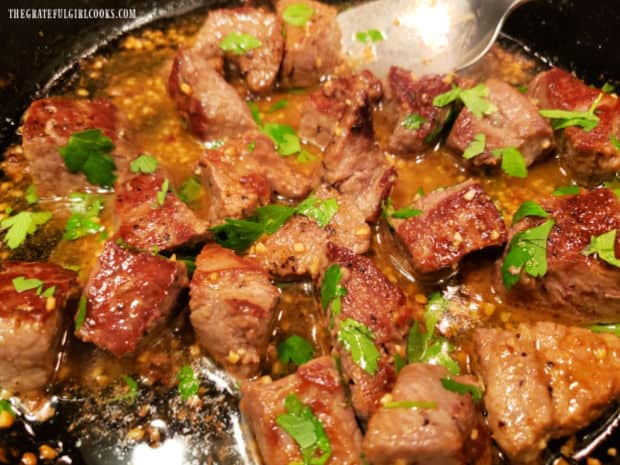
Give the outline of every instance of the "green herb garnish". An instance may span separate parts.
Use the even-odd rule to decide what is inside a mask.
[[[613,93],[615,90],[615,86],[610,83],[611,82],[607,82],[603,84],[602,89],[601,87],[602,92],[609,94]]]
[[[324,228],[331,220],[338,211],[338,204],[336,198],[320,199],[311,195],[299,204],[295,210],[296,213],[314,219],[321,228]]]
[[[155,172],[158,166],[158,160],[151,155],[147,154],[141,155],[130,163],[130,168],[133,173],[141,173],[150,174]]]
[[[106,228],[99,223],[99,215],[103,208],[103,204],[102,200],[89,194],[77,193],[70,193],[68,198],[73,202],[71,207],[72,213],[65,226],[65,231],[63,235],[63,240],[75,240],[84,236],[101,232]]]
[[[69,138],[67,144],[58,149],[67,167],[71,173],[83,172],[90,183],[96,185],[103,187],[112,187],[116,179],[115,171],[116,167],[114,160],[110,154],[114,148],[114,144],[110,138],[106,137],[100,129],[89,129],[84,131],[73,133]]]
[[[583,252],[585,256],[596,254],[598,258],[611,265],[616,267],[620,267],[620,259],[617,258],[615,254],[615,248],[617,229],[612,230],[600,235],[591,237],[591,241],[587,248]]]
[[[262,132],[272,139],[275,145],[275,148],[281,156],[289,156],[297,153],[301,151],[301,146],[300,141],[294,129],[290,126],[285,124],[271,123],[266,123],[262,128]]]
[[[580,190],[579,186],[572,185],[568,185],[566,186],[561,186],[557,188],[553,191],[552,195],[556,196],[573,195],[579,194]]]
[[[41,293],[41,297],[48,298],[53,297],[55,293],[56,288],[55,286],[51,286]]]
[[[443,107],[453,102],[459,98],[467,108],[479,119],[485,115],[489,115],[496,112],[497,108],[488,98],[489,93],[488,88],[485,84],[481,83],[474,87],[469,89],[462,89],[456,86],[446,92],[435,97],[432,104],[437,107]]]
[[[281,99],[275,102],[269,107],[268,112],[271,113],[281,110],[287,107],[288,105],[288,100],[286,99]]]
[[[485,151],[486,141],[486,135],[482,133],[474,135],[474,138],[468,146],[463,153],[463,159],[470,159],[475,157],[481,154]]]
[[[482,390],[478,386],[467,384],[460,383],[448,377],[444,377],[446,378],[441,378],[441,383],[443,387],[449,391],[464,395],[468,393],[471,395],[473,402],[478,403],[482,398]]]
[[[168,192],[169,188],[169,179],[167,178],[166,177],[162,183],[161,189],[157,192],[156,196],[157,202],[159,206],[163,206],[165,202],[166,196]]]
[[[351,318],[347,318],[339,324],[337,340],[351,353],[353,361],[370,375],[376,374],[378,370],[378,362],[380,355],[378,350],[374,342],[374,335],[367,326]]]
[[[388,409],[401,408],[412,409],[410,408],[423,409],[437,409],[438,406],[436,402],[430,401],[391,401],[383,404],[383,407]]]
[[[528,173],[525,160],[521,152],[516,147],[507,147],[503,148],[492,150],[492,154],[497,157],[501,157],[501,169],[509,176],[520,178],[526,178]]]
[[[200,386],[200,382],[197,376],[194,371],[190,365],[183,365],[179,370],[177,374],[178,386],[178,390],[179,394],[183,400],[187,400],[192,396],[197,394]]]
[[[599,104],[603,96],[601,92],[587,111],[571,111],[548,109],[540,110],[540,114],[544,117],[551,119],[551,123],[554,130],[557,130],[569,127],[577,126],[583,128],[584,131],[588,132],[597,127],[599,120],[598,116],[595,115],[595,111]]]
[[[421,126],[421,125],[427,121],[425,118],[418,114],[413,113],[408,115],[401,121],[400,125],[410,130],[418,130]]]
[[[313,8],[304,3],[296,3],[290,5],[283,11],[282,16],[283,20],[289,24],[300,27],[303,26],[311,19],[315,12]]]
[[[299,366],[311,360],[314,352],[312,344],[301,336],[295,335],[291,335],[277,346],[279,359],[284,363],[288,363],[292,362]]]
[[[77,313],[75,319],[75,332],[78,332],[84,323],[86,318],[87,300],[85,296],[82,296],[79,301]]]
[[[516,212],[513,217],[513,224],[528,216],[533,216],[537,217],[546,218],[550,216],[539,204],[534,201],[529,200],[524,202],[523,202],[519,208]]]
[[[610,137],[610,141],[619,152],[620,150],[620,141],[615,135],[611,135]]]
[[[188,204],[193,202],[199,199],[202,193],[202,185],[196,177],[190,176],[180,185],[179,190],[179,197],[184,203]]]
[[[598,324],[596,325],[592,325],[588,327],[592,332],[599,333],[607,333],[614,334],[620,338],[620,324]]]
[[[22,276],[18,276],[12,280],[13,288],[19,293],[20,293],[35,289],[38,289],[38,295],[43,285],[43,281],[35,278],[29,279]]]
[[[25,194],[25,198],[26,202],[30,205],[37,203],[39,200],[39,198],[36,187],[34,184],[30,184],[26,190]]]
[[[9,401],[5,399],[1,399],[0,402],[0,412],[8,412],[14,419],[16,415],[16,414],[11,403]]]
[[[359,42],[365,44],[373,42],[377,42],[382,41],[385,39],[381,31],[374,29],[369,29],[371,30],[358,32],[355,35],[355,39]]]
[[[128,399],[133,403],[137,397],[138,393],[138,385],[136,381],[131,377],[127,375],[123,375],[122,378],[125,383],[127,388],[127,392],[113,399],[116,400],[121,400]]]
[[[247,102],[250,112],[254,121],[255,121],[258,126],[262,126],[262,121],[259,108],[256,102],[250,101]]]
[[[249,51],[262,46],[262,42],[253,35],[234,32],[231,32],[223,38],[219,45],[223,51],[237,55],[243,55]]]
[[[0,231],[7,230],[4,241],[10,249],[15,249],[21,245],[25,240],[27,236],[35,233],[38,227],[48,222],[53,215],[49,212],[36,212],[22,211],[13,216],[5,219],[0,222]]]
[[[341,267],[337,264],[333,264],[329,266],[324,274],[320,292],[321,296],[321,302],[324,310],[327,310],[331,303],[332,314],[339,315],[341,310],[341,302],[340,298],[347,295],[346,289],[340,284],[342,277],[342,272]]]

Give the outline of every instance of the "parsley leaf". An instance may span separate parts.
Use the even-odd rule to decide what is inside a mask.
[[[351,354],[353,361],[370,375],[376,374],[378,369],[378,361],[380,357],[379,351],[374,343],[374,335],[367,326],[351,318],[348,318],[340,323],[338,331],[337,339]]]
[[[355,39],[359,42],[365,44],[372,42],[376,42],[383,41],[385,38],[381,31],[374,29],[369,29],[371,30],[358,32],[355,35]]]
[[[240,252],[244,251],[264,233],[264,226],[254,221],[230,219],[226,218],[224,223],[210,228],[210,231],[214,236],[215,241],[222,246]]]
[[[602,91],[603,92],[609,94],[613,93],[615,90],[615,86],[609,82],[605,82],[601,89]]]
[[[38,289],[37,294],[39,294],[41,289],[43,285],[43,281],[35,278],[28,279],[23,276],[18,276],[12,280],[13,288],[19,293],[35,289]]]
[[[320,199],[311,195],[299,204],[296,209],[297,213],[315,220],[320,227],[323,228],[327,225],[338,211],[338,204],[336,198]]]
[[[65,225],[65,231],[63,235],[63,240],[74,240],[90,234],[95,234],[104,230],[104,226],[99,223],[99,215],[103,208],[103,203],[101,199],[92,196],[88,194],[76,193],[70,193],[69,198],[72,202],[72,213]]]
[[[271,113],[278,111],[287,107],[288,105],[288,100],[286,99],[281,99],[275,102],[269,107],[268,112]]]
[[[249,108],[253,119],[256,123],[258,126],[262,126],[262,120],[260,115],[260,111],[256,102],[250,101],[248,102],[247,103]]]
[[[234,32],[231,32],[223,38],[219,45],[223,51],[237,55],[242,55],[251,50],[262,46],[262,42],[253,35]]]
[[[304,405],[295,394],[291,394],[286,397],[284,404],[287,412],[276,416],[276,423],[294,439],[299,446],[301,454],[303,458],[303,465],[324,465],[329,459],[332,453],[331,444],[327,435],[321,422],[314,414],[310,407]]]
[[[179,370],[177,374],[178,386],[178,390],[180,395],[183,400],[187,400],[192,396],[197,394],[200,386],[200,382],[197,376],[194,371],[190,365],[183,365]]]
[[[130,163],[130,168],[133,173],[141,173],[150,174],[155,172],[158,166],[158,160],[151,155],[147,154],[141,155]]]
[[[122,378],[125,383],[127,388],[127,392],[115,398],[114,400],[121,400],[128,399],[132,402],[134,402],[138,394],[138,385],[136,381],[131,377],[127,375],[123,375]]]
[[[84,131],[73,133],[69,138],[67,144],[58,149],[69,171],[73,173],[83,172],[90,183],[103,187],[112,187],[116,179],[114,172],[116,168],[114,161],[110,154],[114,148],[114,144],[110,138],[106,137],[100,129],[89,129]]]
[[[84,323],[86,318],[87,300],[85,296],[82,296],[79,301],[78,308],[75,319],[75,332],[78,332]]]
[[[391,401],[383,404],[383,407],[389,409],[400,408],[404,408],[408,409],[412,408],[421,409],[437,409],[437,403],[432,401]]]
[[[406,219],[422,215],[422,211],[418,209],[410,207],[404,207],[397,210],[394,210],[391,199],[392,198],[388,197],[385,202],[382,202],[382,212],[383,216],[386,220],[391,228],[393,228],[389,218],[402,219]]]
[[[271,123],[267,123],[262,127],[262,132],[272,139],[279,154],[283,156],[289,156],[297,153],[301,151],[301,146],[300,141],[294,129],[290,126],[285,124]]]
[[[160,191],[157,192],[156,196],[157,202],[159,206],[163,206],[165,202],[166,196],[168,192],[169,188],[169,179],[165,178],[162,184]]]
[[[553,191],[552,195],[556,196],[573,195],[579,194],[580,190],[579,186],[573,185],[568,185],[566,186],[561,186],[557,188]]]
[[[300,27],[305,25],[315,13],[314,9],[304,3],[295,3],[290,5],[283,11],[282,15],[282,19],[289,24]]]
[[[11,403],[9,401],[5,399],[1,399],[0,402],[0,412],[8,412],[14,419],[16,415],[16,414]]]
[[[620,324],[599,324],[597,325],[593,325],[588,327],[592,332],[599,333],[609,333],[614,334],[620,338]]]
[[[302,150],[297,156],[296,160],[300,163],[306,163],[314,161],[318,159],[319,158],[315,155],[311,153],[306,150]]]
[[[611,143],[613,144],[616,149],[620,151],[620,141],[615,135],[611,135],[610,138]]]
[[[485,84],[481,83],[474,87],[469,89],[462,89],[456,86],[449,91],[436,96],[433,101],[433,105],[437,107],[443,107],[453,102],[459,98],[467,108],[479,119],[485,115],[489,115],[496,112],[497,108],[488,98],[489,93],[488,88]]]
[[[486,135],[482,133],[477,133],[472,141],[468,146],[463,153],[463,158],[468,160],[477,156],[481,154],[485,151],[486,141]]]
[[[471,395],[473,402],[478,403],[482,398],[482,390],[478,386],[467,384],[460,383],[448,377],[444,377],[446,378],[441,378],[441,383],[444,388],[449,391],[464,395],[468,393]]]
[[[326,311],[331,303],[332,305],[332,313],[339,314],[341,306],[340,297],[343,297],[347,295],[346,289],[340,284],[342,277],[342,270],[338,264],[331,264],[324,274],[320,292],[322,305]]]
[[[587,255],[597,254],[600,259],[609,264],[616,267],[620,267],[620,259],[615,256],[615,247],[617,230],[614,229],[598,236],[592,236],[591,241],[587,248],[583,252],[584,255],[589,256]]]
[[[548,109],[539,110],[539,113],[544,117],[552,120],[551,123],[554,130],[575,126],[581,127],[586,133],[598,126],[599,118],[595,115],[595,111],[599,104],[603,96],[602,92],[595,100],[590,108],[586,111],[571,111]]]
[[[26,202],[30,205],[37,203],[39,200],[39,198],[36,187],[34,184],[30,184],[26,190],[25,194],[25,198]]]
[[[292,362],[299,366],[312,359],[314,351],[312,344],[302,337],[297,335],[291,335],[277,346],[279,359],[284,363],[288,363]]]
[[[295,208],[281,205],[273,204],[258,208],[256,214],[256,218],[259,224],[261,224],[263,228],[263,232],[270,235],[276,232],[295,212]]]
[[[48,288],[43,292],[41,293],[41,297],[48,298],[53,297],[55,293],[56,287],[54,286],[52,286]]]
[[[457,100],[460,96],[462,91],[458,86],[453,86],[452,89],[444,93],[438,95],[434,97],[433,102],[434,107],[442,107],[448,105],[453,102]]]
[[[518,282],[522,271],[533,277],[543,277],[547,270],[547,260],[546,249],[548,237],[555,223],[554,220],[548,220],[536,227],[519,232],[513,237],[511,241],[501,269],[504,284],[508,290]]]
[[[549,214],[537,203],[534,201],[528,200],[523,202],[519,208],[516,212],[513,217],[513,224],[528,216],[532,216],[544,218],[548,218]]]
[[[521,152],[516,147],[507,147],[503,148],[492,150],[493,155],[501,158],[501,169],[508,175],[514,177],[523,178],[527,177],[528,174],[525,160]]]
[[[23,243],[27,236],[35,233],[38,227],[48,222],[53,215],[49,212],[36,212],[22,211],[15,215],[5,219],[0,222],[0,231],[7,230],[4,241],[10,249],[15,249]]]
[[[416,130],[420,129],[421,125],[427,121],[427,119],[418,114],[413,113],[408,115],[401,121],[400,125],[410,130]]]
[[[188,204],[195,201],[199,199],[202,193],[202,185],[195,176],[190,176],[180,185],[179,190],[179,197],[184,203]]]

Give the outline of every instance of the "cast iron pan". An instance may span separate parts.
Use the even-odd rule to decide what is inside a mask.
[[[59,5],[56,0],[31,0],[26,4],[5,4],[0,15],[0,30],[4,41],[0,58],[0,153],[19,138],[16,133],[23,112],[34,99],[53,93],[65,85],[74,73],[78,60],[109,44],[126,32],[156,21],[190,12],[220,6],[230,6],[234,2],[221,0],[73,0],[68,4]],[[10,432],[0,431],[0,446],[36,451],[37,445],[48,442],[63,445],[63,454],[56,463],[117,465],[131,462],[137,465],[206,463],[221,464],[253,464],[251,448],[245,448],[236,407],[237,400],[230,385],[218,377],[218,373],[205,358],[203,365],[213,402],[204,406],[203,418],[214,414],[221,423],[220,435],[214,434],[204,423],[180,441],[164,441],[164,446],[139,456],[135,450],[120,450],[114,443],[114,430],[119,429],[130,416],[122,411],[116,412],[116,424],[90,424],[82,413],[89,399],[59,399],[58,412],[50,421],[38,426],[22,422]],[[536,0],[521,7],[510,16],[503,30],[504,34],[521,44],[549,63],[573,70],[589,83],[599,85],[609,81],[616,84],[620,81],[620,6],[617,0]],[[8,7],[31,8],[69,7],[74,8],[136,8],[138,18],[134,20],[9,20]],[[620,446],[620,408],[615,408],[606,419],[579,436],[577,450],[594,451],[593,455],[608,464],[620,464],[620,459],[610,460],[607,449]],[[165,409],[171,398],[167,392],[150,392],[154,402]],[[68,427],[77,418],[82,418],[81,428],[68,433]],[[549,464],[560,455],[558,451],[547,456]],[[174,439],[174,431],[170,429],[170,439]],[[181,430],[185,425],[175,425]]]

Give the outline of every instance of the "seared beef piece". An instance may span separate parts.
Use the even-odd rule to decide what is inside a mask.
[[[211,67],[209,60],[196,51],[192,50],[179,50],[174,59],[168,83],[168,90],[170,95],[175,102],[182,116],[188,119],[191,131],[202,140],[218,139],[223,137],[234,136],[256,127],[248,106],[218,72]]]
[[[286,88],[305,87],[317,84],[326,76],[333,74],[342,61],[341,54],[341,33],[336,19],[337,12],[336,8],[317,1],[305,0],[276,0],[276,11],[280,19],[287,7],[301,3],[313,9],[314,14],[304,26],[295,26],[284,21],[285,31],[284,54],[280,73],[281,85]]]
[[[325,465],[361,465],[362,461],[360,457],[362,438],[353,413],[347,402],[334,361],[331,357],[325,356],[313,360],[299,367],[295,373],[274,382],[257,381],[244,383],[241,388],[242,396],[240,407],[254,434],[265,465],[288,465],[293,462],[302,462],[299,446],[291,436],[276,423],[277,416],[286,413],[285,401],[288,396],[294,394],[306,405],[311,408],[314,414],[320,421],[330,442],[332,453]]]
[[[174,308],[181,290],[188,285],[187,271],[184,264],[161,257],[148,252],[134,252],[120,246],[113,241],[107,241],[98,259],[98,265],[92,273],[85,290],[87,300],[86,315],[84,322],[75,334],[85,342],[91,342],[119,357],[134,351],[140,341],[145,335],[164,323]]]
[[[469,161],[476,166],[498,166],[502,158],[494,156],[491,152],[496,149],[508,147],[515,147],[521,152],[527,167],[549,152],[553,147],[553,131],[548,121],[540,115],[535,105],[524,95],[511,85],[495,79],[489,79],[486,83],[489,93],[488,99],[497,107],[497,111],[481,118],[476,117],[467,107],[463,108],[456,120],[447,140],[447,145],[462,154],[474,139],[477,134],[484,134],[486,138],[485,151]]]
[[[322,186],[313,195],[321,199],[333,198],[337,199],[339,207],[337,212],[326,227],[322,228],[312,219],[302,216],[294,216],[290,219],[276,232],[259,240],[254,247],[252,254],[272,275],[284,278],[292,278],[304,276],[315,278],[328,266],[327,249],[327,243],[332,242],[340,246],[349,248],[356,253],[363,253],[367,251],[370,245],[370,229],[361,213],[354,202],[347,198],[340,196],[335,189]]]
[[[603,412],[613,400],[620,398],[620,338],[610,334],[596,334],[586,329],[564,326],[552,323],[539,323],[532,325],[522,325],[511,331],[494,328],[478,329],[474,336],[477,369],[482,377],[486,388],[484,399],[490,429],[495,440],[509,458],[517,463],[526,463],[535,461],[550,439],[572,434],[592,421]]]
[[[127,158],[133,155],[128,139],[126,117],[110,102],[104,99],[84,100],[61,97],[53,97],[34,101],[25,113],[22,130],[24,154],[29,164],[30,171],[40,197],[44,199],[64,196],[74,191],[86,191],[94,188],[82,173],[73,174],[69,172],[58,149],[67,143],[69,138],[73,133],[90,129],[101,129],[105,136],[111,138],[115,146],[112,156],[119,172],[124,170]]]
[[[6,262],[0,265],[0,388],[22,392],[43,387],[48,381],[56,366],[59,344],[64,327],[66,306],[74,301],[79,292],[75,273],[52,263],[30,262]],[[18,292],[12,281],[18,277],[23,277],[27,279],[37,279],[43,282],[42,292],[54,286],[55,290],[52,297],[39,296],[36,289]]]
[[[234,9],[219,9],[210,11],[204,24],[198,34],[197,41],[193,50],[209,60],[214,68],[220,72],[223,71],[223,57],[235,63],[245,77],[249,88],[253,92],[267,92],[272,88],[280,68],[284,44],[281,20],[274,14],[258,8],[243,7]],[[261,42],[261,46],[248,51],[240,55],[232,53],[225,53],[220,46],[221,41],[230,33],[245,34],[251,35]]]
[[[421,215],[402,220],[395,219],[391,220],[398,236],[409,252],[412,265],[415,271],[420,274],[433,273],[449,267],[456,268],[460,260],[469,253],[489,247],[504,245],[507,235],[503,219],[491,199],[477,182],[469,180],[463,183],[441,190],[436,190],[424,196],[415,202],[413,207],[422,211]]]
[[[594,255],[586,256],[582,253],[590,243],[592,236],[597,236],[615,229],[620,231],[620,201],[610,189],[599,188],[588,191],[582,191],[579,195],[555,197],[542,204],[555,222],[547,242],[547,272],[542,278],[534,278],[521,272],[520,281],[506,292],[507,297],[517,302],[522,301],[559,311],[566,312],[584,321],[617,321],[620,314],[620,269],[604,262]],[[539,225],[548,219],[527,217],[512,227],[509,235],[511,239],[519,231]],[[501,276],[502,261],[497,263],[496,288],[505,290]],[[620,236],[616,236],[616,256],[620,256]]]
[[[240,377],[249,378],[259,374],[260,363],[266,352],[275,308],[279,295],[279,290],[270,282],[268,274],[253,260],[237,256],[234,252],[213,244],[204,247],[196,260],[196,269],[191,282],[190,291],[190,319],[197,336],[198,343],[207,350],[212,357],[230,372]]]
[[[588,132],[579,127],[570,127],[560,131],[558,143],[561,160],[581,182],[595,184],[602,180],[611,179],[620,168],[620,152],[611,141],[611,135],[620,138],[620,104],[618,99],[604,93],[596,111],[599,121],[598,126]],[[528,93],[541,109],[557,109],[573,111],[587,111],[602,92],[587,85],[567,72],[556,67],[540,74],[530,83]]]
[[[375,142],[372,120],[372,106],[379,102],[382,96],[381,82],[368,70],[357,75],[325,83],[322,88],[310,96],[303,108],[299,132],[301,136],[325,150],[323,162],[325,169],[324,180],[329,184],[337,185],[340,192],[353,200],[364,215],[367,221],[374,221],[379,214],[381,201],[387,197],[396,179],[396,172],[388,163]]]
[[[116,217],[119,227],[115,237],[120,238],[126,243],[132,246],[149,252],[155,249],[161,251],[173,249],[183,245],[190,245],[205,239],[207,235],[207,223],[197,218],[193,211],[173,193],[170,187],[161,206],[157,198],[158,192],[162,191],[164,180],[163,175],[156,174],[138,174],[119,182],[116,187],[115,208]]]
[[[327,320],[335,322],[332,332],[333,343],[339,353],[343,375],[350,388],[353,406],[358,417],[365,421],[377,410],[381,397],[392,388],[395,379],[394,362],[393,358],[398,349],[405,346],[405,338],[411,322],[411,311],[406,307],[404,294],[388,280],[370,259],[330,243],[328,247],[328,255],[330,263],[340,265],[343,275],[340,284],[348,292],[341,300],[341,313],[328,315]],[[338,333],[341,322],[350,318],[367,326],[374,336],[374,343],[380,354],[377,371],[373,376],[355,363],[350,352],[338,340]]]
[[[490,441],[480,414],[476,408],[470,394],[463,395],[449,391],[442,386],[441,378],[451,377],[444,367],[427,364],[411,364],[401,369],[389,401],[415,401],[436,402],[437,408],[433,409],[411,408],[381,408],[371,417],[363,443],[363,453],[372,465],[392,465],[397,463],[403,465],[426,464],[440,465],[491,464]],[[478,385],[475,377],[466,375],[451,378],[463,384]]]
[[[435,107],[432,102],[436,96],[451,90],[451,83],[445,76],[435,75],[424,76],[419,79],[414,79],[411,72],[393,65],[389,70],[388,79],[392,98],[398,106],[398,122],[389,140],[389,150],[395,153],[404,154],[421,152],[436,142],[450,112],[450,107]],[[419,115],[425,120],[418,129],[409,129],[403,125],[405,118],[411,114]]]

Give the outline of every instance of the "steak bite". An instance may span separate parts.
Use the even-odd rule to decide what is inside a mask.
[[[442,378],[450,377],[446,369],[440,366],[425,364],[412,364],[402,368],[390,397],[390,402],[431,402],[436,404],[436,408],[411,408],[407,407],[389,408],[385,407],[381,408],[371,416],[363,443],[363,453],[372,465],[414,464],[453,465],[479,464],[491,464],[490,441],[480,413],[478,412],[470,394],[462,395],[445,389],[440,382]],[[477,385],[476,379],[470,375],[451,378],[463,384]]]
[[[405,346],[405,338],[411,322],[411,311],[405,305],[405,295],[388,280],[370,259],[330,243],[328,247],[328,256],[330,263],[339,265],[342,271],[342,278],[339,284],[347,291],[341,302],[341,312],[335,312],[331,306],[327,321],[334,321],[332,332],[332,341],[340,357],[343,376],[348,384],[351,393],[352,403],[358,417],[366,421],[379,407],[382,396],[391,390],[396,377],[394,366],[394,355]],[[340,332],[344,321],[351,319],[366,326],[372,335],[372,341],[379,354],[376,372],[372,373],[358,364],[342,341]]]
[[[286,413],[285,400],[293,394],[305,405],[309,407],[320,422],[327,436],[331,449],[331,454],[325,465],[362,465],[361,448],[362,438],[352,410],[348,405],[335,363],[331,357],[325,356],[313,360],[299,367],[295,373],[274,382],[258,381],[243,383],[241,388],[242,396],[240,408],[251,427],[263,459],[266,465],[288,465],[293,462],[301,463],[302,457],[298,443],[277,423],[278,416]]]
[[[450,113],[450,107],[437,107],[432,104],[435,97],[450,90],[451,86],[450,80],[445,76],[435,75],[424,76],[419,79],[414,79],[411,72],[393,65],[389,70],[388,81],[392,99],[397,106],[398,112],[398,121],[389,140],[389,151],[400,154],[419,153],[426,149],[437,141],[441,131]],[[423,119],[418,129],[408,127],[407,118],[411,115],[417,115]]]
[[[119,238],[129,245],[149,252],[154,249],[164,251],[177,248],[184,245],[192,245],[205,239],[207,235],[207,223],[197,218],[193,211],[175,195],[172,191],[168,188],[162,203],[158,197],[166,185],[167,180],[159,173],[153,174],[138,174],[118,183],[116,187],[115,208],[116,218],[120,226],[114,238]]]
[[[195,50],[179,50],[175,55],[168,83],[168,90],[171,97],[176,103],[178,109],[182,116],[188,119],[190,130],[203,141],[225,137],[233,137],[248,130],[254,129],[256,125],[246,104],[237,93],[216,70],[211,67],[210,61]]]
[[[65,269],[53,263],[33,262],[4,262],[0,267],[0,388],[20,392],[41,388],[48,382],[56,366],[59,346],[64,327],[66,307],[74,302],[79,292],[76,273]],[[24,290],[12,282],[17,278],[42,281],[41,287]],[[52,296],[42,295],[49,288],[54,288]]]
[[[469,180],[463,183],[441,190],[436,190],[422,197],[414,203],[413,207],[420,210],[422,214],[403,220],[392,220],[397,236],[407,248],[414,271],[420,274],[429,274],[448,268],[456,268],[460,260],[468,254],[488,247],[504,245],[507,235],[503,219],[491,199],[477,182]]]
[[[569,435],[586,426],[600,415],[613,400],[620,398],[620,338],[611,334],[596,334],[586,329],[564,326],[553,323],[539,323],[527,325],[523,324],[511,331],[494,328],[478,329],[474,336],[476,356],[476,367],[486,386],[484,400],[488,423],[494,439],[510,459],[518,463],[528,463],[536,460],[550,439]]]
[[[271,90],[277,76],[282,58],[284,44],[281,20],[274,14],[261,9],[248,7],[242,7],[233,9],[219,9],[209,11],[207,18],[198,35],[193,51],[200,54],[209,61],[216,71],[223,73],[223,58],[237,65],[241,73],[245,77],[249,89],[253,92],[261,93]],[[239,54],[235,52],[225,52],[220,44],[231,33],[250,35],[260,41],[260,46]]]
[[[293,278],[307,276],[315,278],[328,266],[327,245],[331,242],[343,247],[349,248],[356,253],[365,253],[370,247],[370,229],[356,205],[351,199],[339,195],[336,190],[322,185],[313,195],[318,198],[325,199],[336,198],[338,203],[338,210],[329,223],[322,229],[315,220],[304,216],[293,216],[283,226],[270,236],[266,236],[259,240],[252,249],[251,253],[262,265],[267,270],[274,276],[285,278]]]
[[[588,184],[593,184],[613,178],[620,169],[620,151],[612,142],[612,136],[620,139],[620,104],[617,98],[587,85],[567,72],[558,68],[553,68],[536,76],[529,86],[528,95],[535,100],[540,109],[556,109],[570,111],[588,111],[601,94],[601,98],[594,114],[599,118],[598,125],[589,132],[578,126],[569,127],[558,133],[558,143],[560,156],[563,163],[579,181]]]
[[[296,26],[283,20],[285,31],[284,53],[280,73],[281,85],[286,88],[307,87],[314,85],[322,81],[326,76],[334,74],[338,66],[342,63],[341,50],[341,32],[337,22],[337,12],[336,8],[317,1],[307,0],[275,0],[277,16],[281,18],[288,7],[300,4],[308,6],[314,12],[308,21],[302,26]]]
[[[84,341],[91,342],[118,357],[134,352],[143,337],[165,323],[175,306],[180,293],[188,284],[187,272],[184,264],[145,252],[134,252],[120,246],[115,241],[107,241],[98,259],[98,264],[92,273],[85,290],[86,306],[84,323],[76,330],[76,335]]]
[[[61,97],[53,97],[34,101],[25,113],[22,130],[24,156],[28,162],[30,171],[39,196],[44,199],[65,196],[71,192],[80,190],[85,191],[97,189],[88,182],[85,175],[81,173],[70,173],[58,149],[66,144],[73,133],[91,129],[100,129],[115,145],[112,156],[118,170],[123,171],[126,165],[126,159],[133,155],[128,138],[126,117],[109,101],[104,99],[84,100]]]
[[[489,79],[486,83],[489,101],[496,106],[497,111],[479,118],[473,114],[469,108],[464,107],[458,116],[447,139],[447,145],[451,148],[462,154],[473,141],[476,135],[483,133],[487,141],[483,152],[470,160],[473,165],[499,166],[501,158],[493,155],[493,150],[509,147],[515,147],[522,153],[527,167],[541,158],[553,148],[553,131],[548,121],[540,115],[535,105],[524,95],[511,85],[495,79]]]
[[[613,230],[620,230],[620,201],[611,189],[597,188],[590,191],[583,191],[579,194],[549,199],[543,206],[555,223],[549,234],[546,246],[547,270],[543,277],[535,278],[522,272],[517,283],[507,291],[502,281],[501,272],[502,262],[497,263],[496,288],[505,291],[508,298],[514,302],[524,301],[565,313],[582,321],[617,321],[620,314],[620,269],[604,262],[595,255],[584,255],[584,251],[590,243],[592,236],[598,236]],[[527,217],[512,226],[509,234],[510,238],[520,231],[536,226],[549,219]],[[616,235],[615,255],[620,257],[620,236]]]
[[[196,259],[196,270],[193,276],[190,288],[190,319],[197,336],[197,341],[213,358],[230,372],[242,378],[249,378],[259,374],[260,364],[266,353],[275,308],[280,292],[270,281],[267,273],[253,260],[237,256],[234,252],[216,245],[206,245]]]

